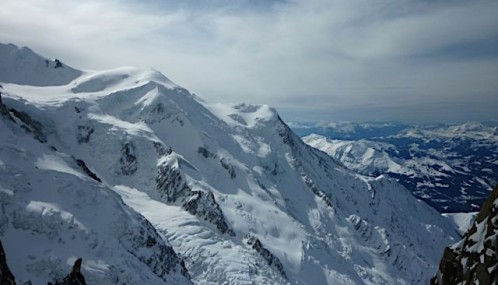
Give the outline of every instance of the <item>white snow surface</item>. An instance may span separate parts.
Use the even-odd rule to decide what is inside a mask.
[[[470,228],[474,222],[477,216],[478,212],[472,212],[468,213],[449,213],[441,214],[445,217],[451,220],[455,225],[461,235],[463,236]]]
[[[36,284],[46,282],[49,277],[66,272],[76,257],[83,257],[83,271],[89,284],[111,284],[116,272],[125,272],[126,284],[181,284],[187,282],[179,272],[170,272],[163,280],[136,258],[125,239],[133,239],[135,231],[140,232],[140,214],[147,219],[166,245],[170,244],[184,261],[194,284],[426,284],[436,271],[444,246],[454,243],[459,236],[450,222],[424,203],[417,200],[398,183],[385,177],[370,178],[354,174],[325,154],[306,145],[281,121],[274,109],[264,105],[227,105],[205,103],[154,70],[127,67],[106,71],[86,71],[66,84],[31,84],[0,77],[3,104],[24,112],[40,123],[48,142],[43,144],[4,117],[0,122],[0,201],[2,205],[0,234],[12,272],[22,280],[31,279]],[[211,193],[233,235],[223,233],[205,217],[188,212],[179,200],[170,201],[158,191],[156,179],[163,165],[179,172],[179,179],[192,191]],[[271,265],[246,241],[253,236],[282,264],[282,271]],[[81,159],[103,182],[95,182],[76,164],[75,159]],[[368,152],[365,160],[381,154]],[[123,236],[126,226],[136,229]]]
[[[88,177],[78,166],[72,156],[60,151],[55,151],[33,139],[33,137],[3,118],[0,118],[0,156],[4,164],[0,168],[0,236],[6,252],[8,264],[17,279],[18,285],[30,279],[35,284],[45,284],[55,278],[61,278],[69,273],[74,262],[79,257],[83,258],[83,272],[88,284],[114,284],[121,282],[128,284],[165,284],[165,280],[154,274],[141,258],[153,257],[157,247],[148,248],[144,246],[145,234],[151,237],[157,236],[158,244],[168,245],[166,238],[163,242],[153,227],[144,218],[123,203],[120,197],[108,186],[96,182]],[[177,264],[176,269],[166,277],[174,284],[190,284],[181,274]],[[154,261],[162,266],[162,262]]]
[[[12,44],[4,44],[0,43],[0,77],[2,82],[8,82],[20,84],[26,84],[38,86],[63,85],[68,83],[72,80],[81,75],[82,72],[63,64],[61,61],[59,66],[55,59],[45,59],[26,47],[19,48]]]
[[[413,172],[411,169],[404,167],[399,163],[393,160],[384,150],[386,149],[395,148],[394,146],[386,143],[368,141],[366,140],[350,141],[330,139],[316,134],[312,134],[303,138],[303,141],[309,145],[323,151],[346,166],[347,168],[359,173],[366,173],[370,174],[377,173],[397,173],[404,172],[409,173]]]

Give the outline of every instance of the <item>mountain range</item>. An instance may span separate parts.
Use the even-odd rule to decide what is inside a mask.
[[[443,213],[456,212],[473,212],[478,210],[497,182],[498,164],[498,127],[491,122],[486,123],[469,122],[458,125],[410,126],[392,123],[346,124],[348,123],[314,125],[292,124],[299,133],[306,135],[303,140],[310,145],[324,151],[345,167],[363,175],[371,176],[386,175],[395,179],[412,192],[414,196],[424,201]]]
[[[39,284],[66,276],[78,259],[82,257],[81,270],[89,284],[427,284],[438,268],[439,259],[447,245],[455,243],[461,237],[451,222],[430,206],[414,197],[402,184],[386,176],[368,177],[348,169],[328,155],[306,144],[281,119],[275,109],[265,105],[208,103],[174,83],[158,71],[148,68],[125,67],[101,71],[77,70],[58,60],[44,58],[28,48],[1,44],[0,49],[0,236],[11,271],[19,284],[29,281]]]

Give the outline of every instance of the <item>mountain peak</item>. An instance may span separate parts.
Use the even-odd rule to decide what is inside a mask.
[[[102,91],[111,92],[114,90],[126,89],[135,85],[137,86],[146,84],[150,82],[154,82],[158,84],[164,85],[169,88],[180,88],[178,86],[157,70],[150,68],[141,68],[129,66],[125,66],[108,70],[87,72],[83,75],[72,82],[71,92],[76,93],[94,93]]]
[[[26,85],[43,86],[50,86],[63,85],[68,83],[82,74],[82,72],[66,65],[57,59],[48,59],[41,56],[27,47],[19,47],[13,44],[0,44],[0,82]]]

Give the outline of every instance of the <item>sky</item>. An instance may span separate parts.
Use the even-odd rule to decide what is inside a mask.
[[[276,108],[285,120],[320,121],[396,121],[410,123],[443,123],[498,120],[498,0],[469,0],[292,0],[214,0],[210,1],[132,0],[3,0],[0,15],[0,42],[26,46],[47,57],[60,59],[65,63],[80,69],[106,69],[129,65],[155,68],[175,82],[209,102],[252,103],[267,104]]]

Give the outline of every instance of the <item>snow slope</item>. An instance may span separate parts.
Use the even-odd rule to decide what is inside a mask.
[[[455,225],[459,233],[463,236],[467,230],[471,227],[474,222],[478,212],[472,212],[468,213],[449,213],[441,214],[445,217],[451,220]]]
[[[131,284],[190,284],[181,260],[168,243],[147,220],[122,202],[121,198],[107,185],[100,183],[89,177],[77,159],[64,151],[60,151],[35,139],[32,134],[25,131],[30,127],[13,115],[2,115],[0,121],[0,215],[0,236],[8,256],[8,263],[20,285],[29,279],[35,284],[43,284],[58,278],[64,277],[76,259],[81,257],[84,259],[83,270],[88,284],[116,284],[120,282]]]
[[[3,103],[8,107],[28,114],[32,121],[29,134],[19,134],[1,138],[2,143],[16,145],[25,136],[37,137],[36,147],[21,147],[34,155],[23,164],[24,173],[38,178],[51,192],[58,187],[48,187],[55,176],[64,188],[63,201],[40,200],[45,203],[66,205],[68,200],[78,203],[80,192],[103,193],[118,204],[120,200],[144,216],[163,239],[183,259],[194,284],[426,284],[435,271],[439,256],[445,246],[460,237],[453,226],[425,203],[418,201],[401,185],[385,177],[369,178],[355,174],[339,165],[327,155],[304,144],[282,121],[275,110],[265,105],[236,104],[232,105],[206,103],[154,70],[129,67],[97,72],[87,71],[67,84],[41,87],[2,82]],[[106,236],[117,233],[108,226],[118,214],[111,214],[110,221],[93,219],[94,225],[81,221],[84,226]],[[18,233],[0,232],[8,256],[15,256],[19,246],[12,241]],[[22,194],[26,203],[21,212],[42,211],[46,204],[29,204],[40,199]],[[68,217],[86,213],[86,206],[81,209],[55,209]],[[10,165],[22,151],[0,156],[4,165]],[[22,258],[11,269],[21,268],[28,274],[30,263]],[[91,213],[113,209],[110,205],[97,204],[91,207]],[[6,193],[22,193],[14,183],[5,184]],[[27,230],[35,241],[43,237],[31,225]],[[15,172],[5,172],[0,169],[0,176],[15,180]],[[54,250],[54,256],[62,260],[65,254],[78,254]],[[84,161],[87,167],[77,167],[71,157]],[[57,241],[46,242],[48,248],[57,247]],[[129,265],[125,257],[114,262]],[[10,110],[9,117],[23,116]],[[113,252],[118,255],[126,251],[116,248]],[[84,266],[88,271],[92,267],[88,262]]]
[[[19,48],[12,44],[4,44],[0,43],[0,77],[2,82],[6,82],[39,86],[60,85],[66,84],[77,77],[81,75],[81,71],[76,70],[64,64],[56,59],[49,59],[43,58],[26,47]]]

